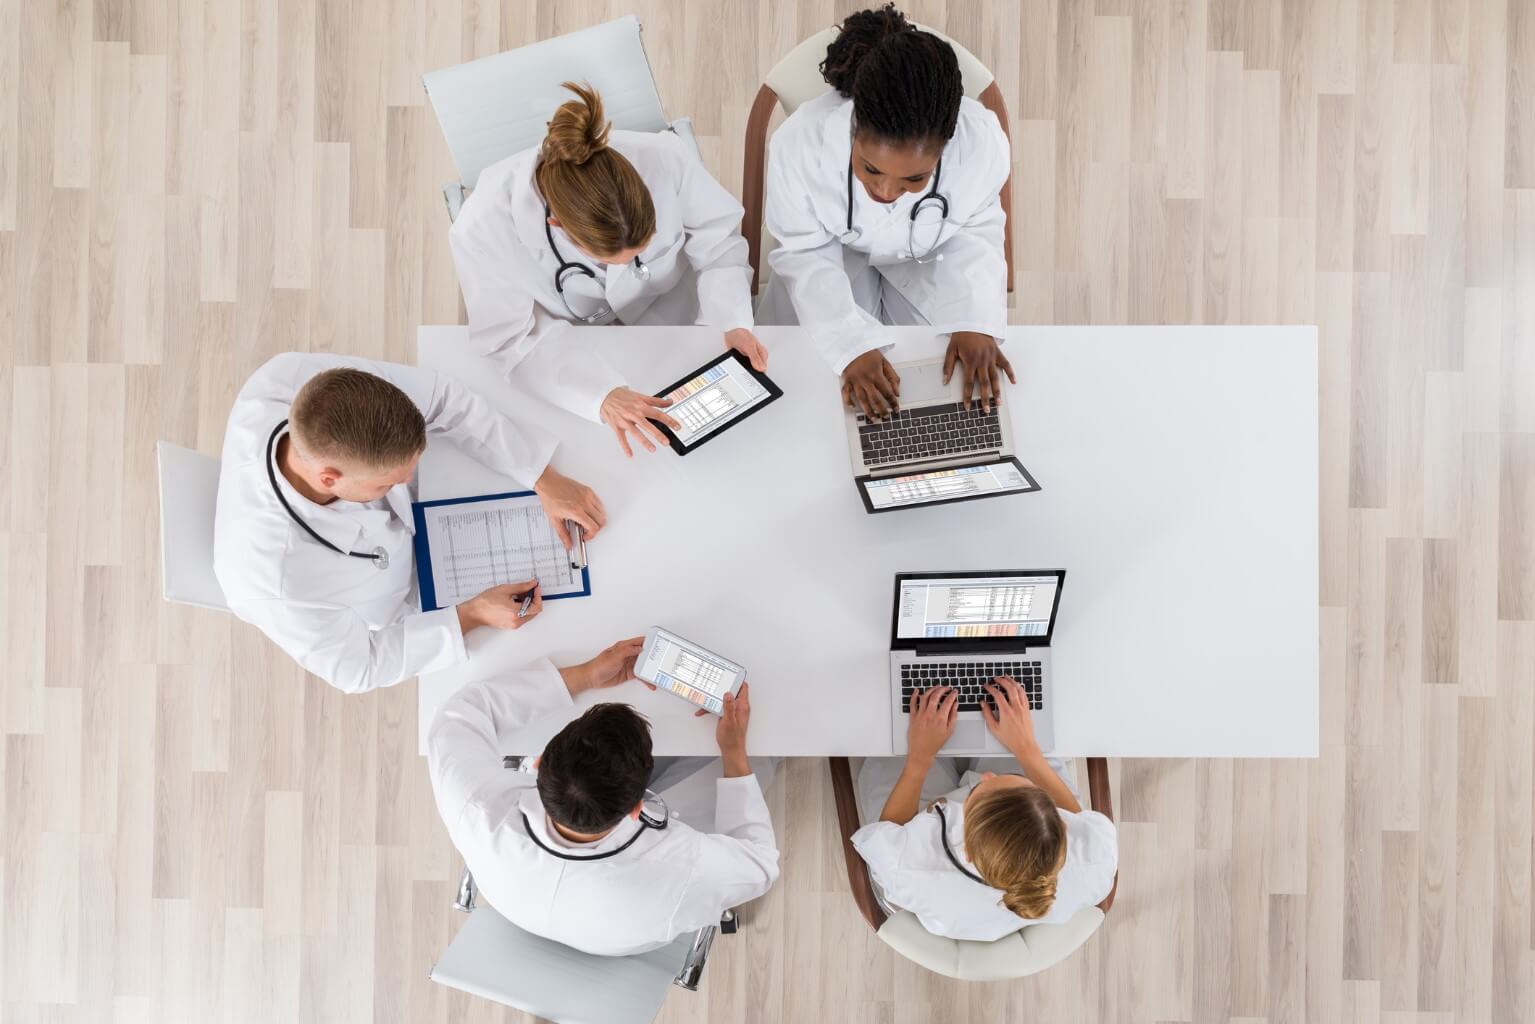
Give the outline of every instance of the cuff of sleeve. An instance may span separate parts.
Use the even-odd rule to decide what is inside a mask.
[[[574,699],[557,667],[547,658],[540,658],[526,669],[527,674],[535,679],[538,692],[540,696],[539,707],[543,706],[546,698],[549,706],[567,706],[573,703]]]
[[[464,662],[467,658],[465,642],[456,607],[444,608],[407,617],[404,623],[404,639],[407,661],[415,661],[411,654],[431,652],[416,667],[417,674],[442,670]]]
[[[940,337],[947,338],[956,333],[970,332],[990,336],[999,346],[1006,342],[1006,330],[999,330],[996,324],[976,322],[945,326],[939,333]]]
[[[831,363],[834,373],[840,376],[852,361],[862,355],[874,350],[886,350],[893,346],[893,342],[885,342],[875,339],[868,342],[861,347],[847,347],[840,353],[832,358]]]

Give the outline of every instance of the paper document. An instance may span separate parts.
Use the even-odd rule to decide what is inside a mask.
[[[538,579],[545,597],[572,596],[589,592],[585,569],[572,568],[570,555],[557,536],[536,495],[529,493],[416,504],[418,563],[423,609],[455,606],[495,585]]]

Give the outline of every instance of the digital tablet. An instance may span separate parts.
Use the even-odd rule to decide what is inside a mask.
[[[652,421],[667,438],[674,451],[683,455],[782,396],[782,391],[764,374],[754,370],[746,359],[734,350],[730,350],[662,391],[657,397],[671,399],[673,403],[666,411],[680,425],[676,431],[658,421]]]
[[[1015,457],[1004,457],[975,464],[882,477],[862,476],[855,480],[867,512],[876,513],[1021,493],[1028,493],[1041,490],[1038,484]]]
[[[724,696],[735,696],[745,678],[743,667],[660,627],[652,627],[648,632],[634,674],[641,679],[716,715],[722,714]]]

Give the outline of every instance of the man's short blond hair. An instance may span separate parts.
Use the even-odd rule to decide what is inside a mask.
[[[375,469],[393,469],[403,465],[425,450],[425,418],[407,395],[395,385],[369,372],[344,366],[319,373],[303,386],[290,407],[290,429],[301,451],[310,458],[333,460]]]

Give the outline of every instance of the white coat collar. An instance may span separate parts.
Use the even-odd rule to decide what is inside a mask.
[[[559,834],[550,822],[535,787],[524,791],[519,798],[519,809],[528,822],[528,828],[538,841],[555,850],[586,856],[603,853],[612,850],[633,838],[636,831],[644,827],[639,822],[627,818],[603,838],[591,843],[575,843]]]
[[[317,504],[301,494],[292,486],[275,463],[277,450],[281,443],[281,437],[288,433],[285,429],[277,444],[272,446],[272,460],[271,471],[279,489],[294,513],[318,534],[343,552],[350,552],[362,533],[362,525],[357,519],[357,513],[371,511],[356,503],[340,499],[325,505]],[[292,526],[301,532],[306,532],[295,522]],[[269,490],[272,477],[264,481]],[[263,466],[264,475],[267,467]]]

